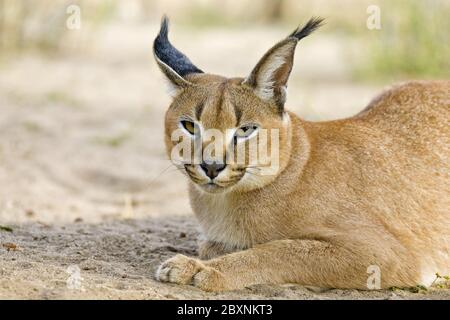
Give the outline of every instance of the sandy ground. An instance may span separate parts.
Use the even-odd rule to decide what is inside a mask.
[[[0,61],[0,225],[12,227],[12,232],[0,229],[0,298],[66,299],[75,298],[127,299],[240,298],[334,299],[365,298],[385,299],[450,298],[450,290],[431,289],[426,292],[392,291],[370,292],[350,290],[321,290],[294,285],[274,286],[261,285],[238,291],[218,294],[205,293],[191,287],[162,284],[154,280],[155,269],[163,260],[177,253],[196,255],[197,226],[189,205],[184,179],[170,164],[164,152],[163,139],[163,114],[169,102],[162,79],[152,59],[150,47],[158,26],[117,26],[113,25],[91,34],[88,39],[75,35],[82,44],[55,56],[23,55]],[[382,87],[359,85],[349,82],[350,72],[346,62],[350,59],[344,49],[350,43],[324,35],[309,39],[299,48],[296,58],[296,66],[290,83],[289,108],[307,119],[333,119],[351,115],[362,109]],[[202,69],[227,75],[245,75],[267,48],[286,34],[286,30],[217,30],[195,33],[174,27],[173,39]],[[73,286],[74,272],[79,267],[80,286]],[[223,51],[232,58],[223,60]]]
[[[427,292],[413,293],[403,290],[374,292],[351,290],[322,290],[318,288],[308,288],[291,284],[279,286],[258,285],[242,290],[224,293],[206,293],[193,287],[162,284],[154,280],[153,275],[159,263],[177,253],[196,255],[196,222],[190,217],[169,217],[165,218],[132,219],[98,224],[77,223],[65,226],[51,226],[34,223],[26,224],[14,229],[14,233],[2,234],[2,242],[13,242],[18,246],[16,251],[0,250],[0,298],[60,299],[367,299],[446,299],[450,297],[448,290],[436,289]],[[74,275],[73,266],[77,266],[80,271],[80,286],[70,286]]]

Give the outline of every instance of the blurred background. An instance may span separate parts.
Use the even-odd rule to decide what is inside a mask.
[[[350,116],[363,109],[378,92],[394,82],[412,79],[432,79],[449,78],[450,71],[449,60],[450,0],[315,0],[263,0],[259,1],[203,0],[103,0],[66,1],[62,0],[0,0],[0,222],[13,223],[36,221],[43,224],[102,221],[106,220],[190,214],[184,178],[170,165],[164,150],[163,139],[163,124],[164,112],[170,102],[162,76],[154,63],[151,48],[161,17],[165,12],[171,19],[171,41],[201,69],[226,76],[246,76],[267,49],[314,15],[325,17],[327,24],[319,31],[299,43],[290,82],[287,108],[309,120],[329,120]],[[372,23],[378,7],[380,28],[368,28],[368,18]]]

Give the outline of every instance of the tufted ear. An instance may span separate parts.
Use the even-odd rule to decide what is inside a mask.
[[[249,76],[245,79],[243,83],[252,87],[257,95],[262,99],[266,101],[272,101],[277,105],[282,113],[286,97],[287,82],[292,69],[295,50],[298,41],[307,36],[322,25],[323,18],[311,18],[302,28],[298,28],[285,39],[273,46],[261,59],[254,68]]]
[[[172,90],[170,91],[174,94],[180,89],[191,84],[185,77],[190,74],[195,73],[204,73],[199,69],[190,61],[188,57],[172,46],[168,39],[168,19],[165,15],[162,19],[160,30],[153,44],[153,50],[156,61],[159,67],[166,77]]]

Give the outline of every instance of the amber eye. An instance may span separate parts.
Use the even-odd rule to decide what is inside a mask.
[[[258,126],[256,125],[245,125],[247,126],[243,126],[237,129],[235,135],[236,138],[247,138],[251,136],[258,128]]]
[[[197,129],[196,128],[196,124],[195,126],[194,122],[187,120],[181,120],[180,122],[184,129],[185,128],[190,134],[194,135]]]

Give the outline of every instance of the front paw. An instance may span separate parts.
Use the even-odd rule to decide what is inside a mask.
[[[193,278],[200,270],[204,269],[204,265],[199,260],[182,255],[178,254],[162,263],[158,269],[156,275],[157,280],[164,282],[168,282],[180,284],[191,284]]]
[[[222,291],[227,289],[226,280],[224,275],[216,269],[206,266],[202,261],[179,254],[164,262],[157,270],[156,277],[158,281],[187,285],[193,285],[205,291]]]
[[[212,291],[214,292],[227,290],[231,290],[231,288],[228,284],[224,274],[217,270],[211,267],[206,267],[200,271],[194,276],[193,281],[193,285],[205,291]]]

